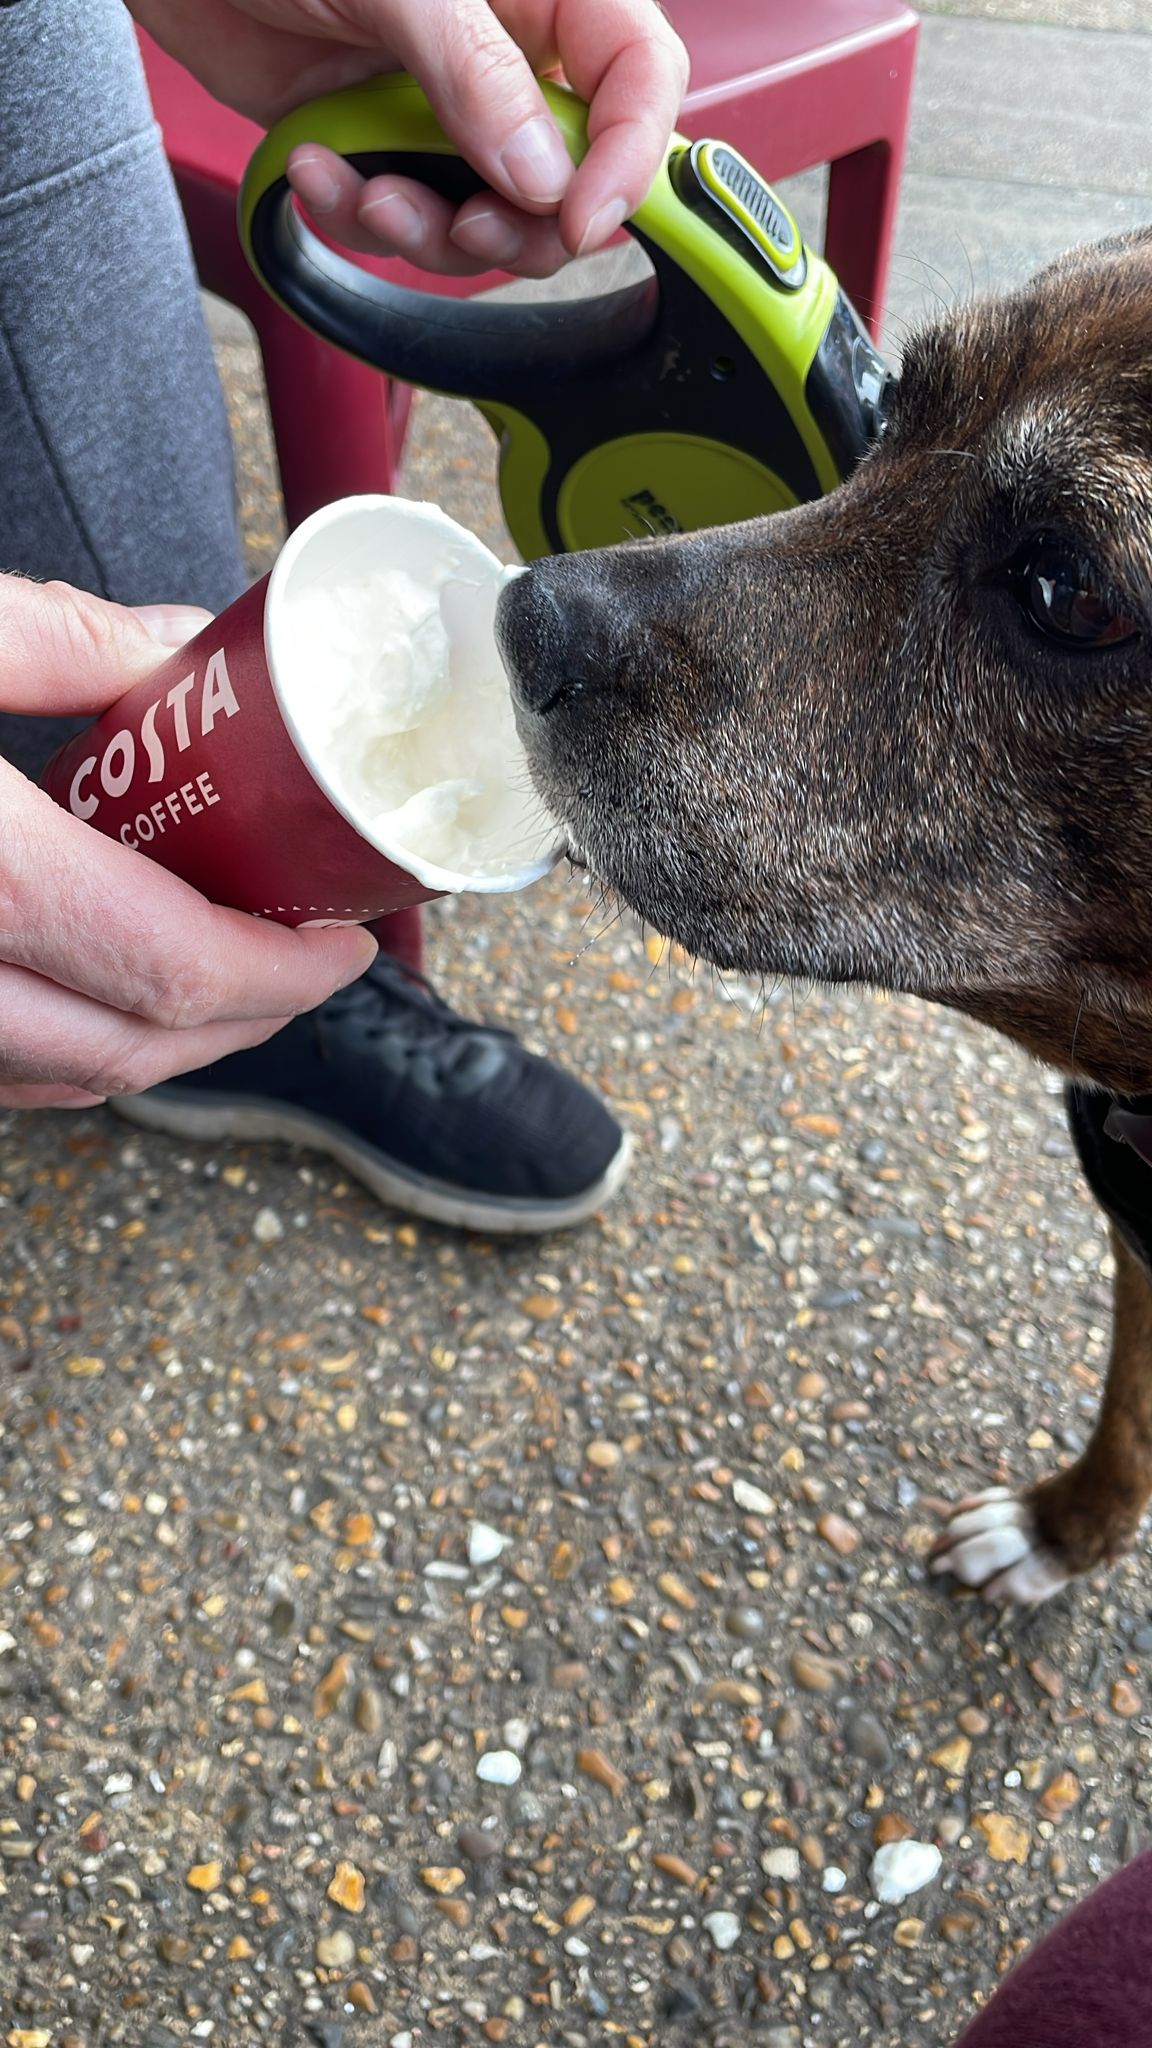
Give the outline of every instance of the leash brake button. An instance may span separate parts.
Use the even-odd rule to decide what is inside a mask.
[[[700,140],[678,154],[673,163],[673,176],[680,198],[697,211],[708,214],[729,242],[767,269],[774,283],[788,290],[797,290],[806,282],[807,262],[803,241],[792,218],[775,193],[747,161],[728,145],[714,140]]]

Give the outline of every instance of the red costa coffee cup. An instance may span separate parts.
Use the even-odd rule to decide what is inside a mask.
[[[349,499],[324,507],[292,534],[271,572],[51,760],[42,782],[50,795],[72,814],[177,874],[214,901],[289,925],[359,923],[445,893],[506,891],[526,887],[555,863],[557,834],[530,793],[492,628],[497,595],[512,571],[437,507],[382,496]]]

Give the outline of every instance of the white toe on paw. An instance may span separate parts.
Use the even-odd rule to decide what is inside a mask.
[[[1037,1604],[1063,1588],[1071,1576],[1066,1566],[1040,1539],[1027,1501],[1000,1487],[960,1503],[934,1547],[929,1569],[936,1573],[949,1573],[961,1583],[981,1591],[989,1600],[1020,1605]]]

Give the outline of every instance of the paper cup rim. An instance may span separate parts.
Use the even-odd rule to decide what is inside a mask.
[[[472,878],[439,866],[386,839],[357,813],[314,757],[312,748],[286,699],[277,672],[273,630],[278,599],[302,552],[318,531],[352,514],[368,512],[400,513],[403,519],[441,528],[457,542],[462,541],[493,565],[503,583],[522,572],[520,565],[504,565],[480,539],[432,502],[397,498],[388,494],[364,494],[338,500],[319,508],[290,533],[268,577],[263,613],[263,638],[267,672],[280,714],[304,766],[332,805],[366,844],[427,888],[443,894],[486,894],[513,893],[530,886],[552,871],[562,857],[562,847],[510,875]]]

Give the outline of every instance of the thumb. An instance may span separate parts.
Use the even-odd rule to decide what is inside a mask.
[[[526,57],[483,0],[425,0],[424,4],[402,11],[409,17],[395,27],[390,36],[400,58],[421,84],[439,121],[466,159],[500,194],[529,209],[555,209],[572,179],[575,168]],[[556,59],[540,51],[541,65]]]
[[[143,607],[140,614],[59,582],[39,583],[15,575],[0,575],[0,708],[23,713],[48,715],[102,710],[159,665],[206,624],[210,615],[191,607]]]
[[[200,607],[183,604],[151,604],[131,607],[133,616],[144,625],[150,637],[161,647],[169,651],[179,650],[211,623],[214,613]]]

